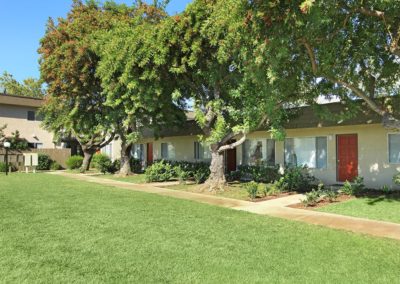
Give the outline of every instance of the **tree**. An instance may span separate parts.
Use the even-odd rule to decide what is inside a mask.
[[[185,117],[182,111],[181,102],[173,99],[174,81],[169,78],[168,68],[165,63],[168,59],[163,46],[160,46],[158,39],[158,31],[163,20],[168,16],[160,5],[149,5],[140,2],[132,12],[130,21],[120,22],[111,29],[97,34],[97,52],[100,58],[97,74],[101,81],[106,99],[106,104],[113,110],[114,120],[119,122],[116,126],[116,132],[121,141],[121,166],[120,175],[127,175],[131,173],[130,164],[130,157],[133,144],[139,139],[141,131],[145,126],[154,130],[156,135],[160,128],[167,127],[179,121],[184,121]]]
[[[0,142],[3,142],[6,136],[5,135],[4,131],[7,127],[7,124],[2,125],[4,126],[0,126]]]
[[[52,19],[49,20],[45,36],[41,39],[41,45],[39,49],[41,77],[48,87],[48,97],[42,111],[44,115],[43,125],[57,134],[70,133],[77,139],[81,146],[84,154],[84,160],[81,170],[86,171],[89,167],[91,159],[94,153],[109,143],[115,137],[115,121],[113,121],[112,109],[105,104],[106,100],[103,93],[100,79],[96,77],[96,71],[99,62],[99,58],[94,51],[95,42],[94,35],[97,31],[110,29],[115,22],[123,21],[129,19],[131,9],[125,5],[120,5],[110,2],[100,5],[93,1],[89,1],[85,4],[78,0],[74,0],[71,10],[65,19],[60,18],[56,25]]]
[[[185,11],[181,14],[166,20],[160,32],[161,44],[168,50],[171,61],[170,72],[175,75],[178,83],[177,89],[182,97],[194,100],[195,118],[203,133],[201,138],[209,144],[211,153],[210,177],[206,182],[205,187],[212,191],[222,189],[226,182],[225,175],[224,152],[240,145],[245,141],[248,133],[270,124],[272,116],[281,113],[272,111],[281,105],[274,97],[266,96],[264,91],[259,92],[249,78],[245,80],[243,64],[246,60],[245,53],[240,49],[241,37],[245,32],[238,32],[244,28],[243,21],[240,17],[244,10],[238,9],[230,13],[221,14],[221,9],[236,7],[242,8],[245,2],[227,0],[215,1],[198,0],[189,5]]]
[[[8,139],[11,141],[9,141],[11,145],[10,149],[15,150],[25,150],[29,148],[28,143],[26,139],[20,137],[20,133],[17,129],[16,131],[12,133],[12,136]]]
[[[0,76],[0,90],[4,93],[21,96],[24,96],[38,98],[43,98],[45,94],[45,91],[42,85],[42,81],[33,78],[29,78],[25,79],[22,83],[18,82],[10,73],[4,72],[2,76]]]
[[[375,1],[354,1],[350,0],[332,1],[267,1],[255,0],[249,2],[248,12],[244,20],[248,27],[247,31],[257,42],[254,52],[255,59],[263,63],[264,72],[269,74],[269,88],[273,87],[272,82],[279,81],[297,87],[297,101],[313,104],[318,96],[323,95],[329,98],[337,97],[344,103],[349,105],[349,110],[354,116],[365,107],[381,115],[383,127],[400,130],[399,112],[400,62],[400,13],[400,2],[379,0]],[[295,76],[282,76],[287,72],[289,67]],[[292,92],[293,88],[282,90],[284,95]],[[360,99],[365,103],[362,107],[357,103]],[[338,117],[333,114],[325,114],[325,117]]]

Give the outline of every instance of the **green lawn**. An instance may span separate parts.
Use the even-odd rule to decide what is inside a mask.
[[[11,174],[8,178],[0,174],[0,283],[45,283],[74,282],[87,283],[112,282],[157,283],[161,282],[190,283],[299,283],[397,283],[400,278],[400,242],[371,237],[227,209],[166,197],[97,185],[46,174]]]
[[[135,174],[130,176],[124,177],[120,177],[116,175],[108,174],[98,174],[100,175],[96,175],[96,177],[105,178],[120,181],[135,183],[139,184],[144,183],[146,182],[144,174]]]
[[[351,216],[385,221],[392,222],[400,223],[400,198],[387,198],[384,196],[379,197],[365,197],[353,199],[348,201],[334,204],[322,207],[317,209],[319,211],[334,213]]]
[[[243,200],[249,200],[249,197],[247,192],[245,189],[241,188],[240,184],[229,184],[231,185],[225,187],[225,190],[221,192],[217,192],[217,195],[222,197],[238,199]],[[193,192],[199,192],[199,188],[203,185],[191,184],[178,184],[180,185],[165,186],[165,188],[179,190]],[[206,194],[208,194],[207,190],[206,190],[202,192]]]

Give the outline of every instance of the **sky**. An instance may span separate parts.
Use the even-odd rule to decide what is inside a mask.
[[[39,78],[39,70],[37,50],[39,46],[39,41],[44,35],[46,23],[49,17],[56,18],[61,17],[65,17],[71,6],[72,0],[0,0],[0,71],[1,75],[5,71],[12,74],[19,81],[29,77]],[[167,10],[169,14],[175,14],[181,12],[191,0],[170,0]],[[114,0],[119,3],[133,4],[133,0]]]

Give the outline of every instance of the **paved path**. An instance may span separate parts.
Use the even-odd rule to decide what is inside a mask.
[[[381,237],[383,237],[400,240],[400,224],[365,219],[315,211],[291,208],[286,206],[298,203],[304,195],[289,195],[291,196],[256,203],[252,202],[239,200],[204,194],[188,192],[157,187],[152,184],[136,184],[108,179],[79,174],[72,174],[64,172],[54,172],[51,173],[89,182],[122,188],[130,190],[150,193],[195,201],[238,210],[292,220],[339,229]]]

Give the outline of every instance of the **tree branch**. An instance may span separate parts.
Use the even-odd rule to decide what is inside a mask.
[[[381,11],[368,9],[364,7],[359,7],[361,8],[356,9],[356,11],[364,15],[384,19],[385,13]]]
[[[226,145],[223,146],[218,149],[218,153],[222,153],[224,151],[228,150],[233,149],[244,143],[246,139],[246,133],[243,133],[243,136],[237,141],[233,143]]]
[[[303,38],[299,40],[300,43],[304,45],[307,51],[308,55],[310,59],[312,70],[315,76],[318,72],[318,66],[314,52],[312,47],[308,41],[304,38]]]

